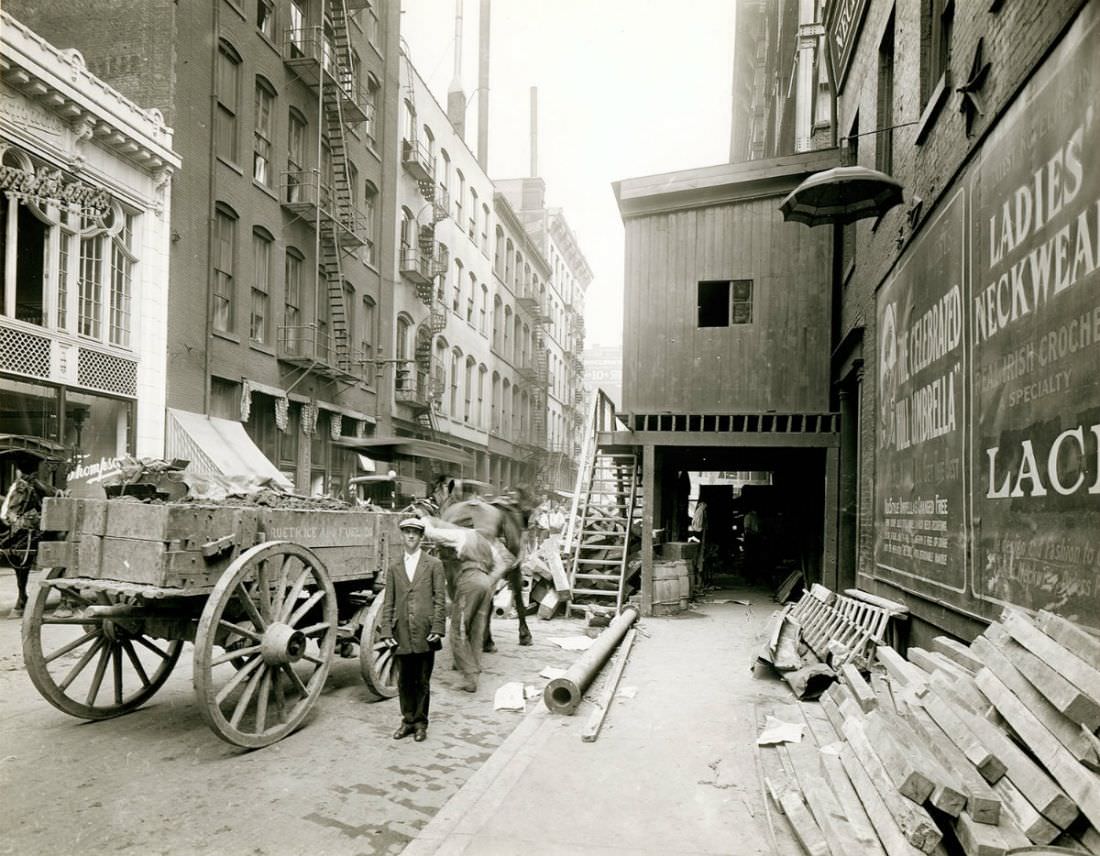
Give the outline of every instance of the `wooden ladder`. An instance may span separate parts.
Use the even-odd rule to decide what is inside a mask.
[[[597,449],[589,475],[570,574],[571,600],[569,604],[570,612],[584,613],[586,604],[614,607],[617,613],[621,608],[624,598],[632,525],[638,517],[640,506],[638,460],[634,453],[612,453]]]

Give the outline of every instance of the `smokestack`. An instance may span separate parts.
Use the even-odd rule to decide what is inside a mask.
[[[489,97],[490,24],[490,10],[491,0],[481,0],[479,16],[479,64],[477,97],[478,101],[478,133],[477,156],[479,164],[484,172],[488,174]]]
[[[462,12],[463,0],[456,0],[455,35],[454,75],[448,91],[447,106],[448,118],[459,137],[464,139],[465,133],[465,117],[467,104],[461,80],[462,50]]]
[[[532,86],[530,89],[530,177],[538,177],[538,130],[537,87]]]

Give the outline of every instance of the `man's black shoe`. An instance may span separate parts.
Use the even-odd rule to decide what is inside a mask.
[[[402,739],[412,734],[416,731],[416,727],[413,725],[403,723],[393,734],[393,739],[398,740]]]
[[[422,742],[426,740],[427,734],[427,727],[424,725],[418,725],[415,729],[414,740],[417,742]]]

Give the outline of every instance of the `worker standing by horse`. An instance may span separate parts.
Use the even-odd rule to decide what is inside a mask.
[[[462,689],[468,692],[477,692],[480,672],[480,655],[486,646],[486,634],[491,613],[492,595],[498,581],[514,567],[515,559],[497,538],[497,522],[500,512],[481,500],[468,500],[462,505],[469,506],[485,505],[485,515],[470,514],[464,519],[473,525],[465,526],[425,515],[421,518],[425,525],[425,536],[435,542],[453,548],[457,558],[447,569],[448,585],[452,598],[451,627],[451,645],[456,667],[463,675]]]

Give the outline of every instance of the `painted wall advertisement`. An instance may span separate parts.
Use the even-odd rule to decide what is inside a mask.
[[[995,616],[1003,603],[1050,610],[1092,626],[1100,621],[1100,272],[1100,53],[1094,49],[1100,29],[1089,6],[983,144],[980,156],[956,185],[957,191],[909,249],[904,260],[878,293],[879,375],[875,559],[877,576],[986,616]]]

